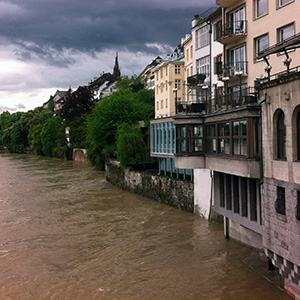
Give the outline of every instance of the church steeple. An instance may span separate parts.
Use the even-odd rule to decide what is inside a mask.
[[[116,54],[115,61],[115,65],[113,71],[113,75],[118,78],[122,75],[121,74],[119,67],[118,58],[118,51]]]

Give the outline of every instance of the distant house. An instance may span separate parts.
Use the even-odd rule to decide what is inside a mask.
[[[95,77],[89,84],[90,91],[91,91],[94,97],[94,99],[99,100],[105,97],[110,95],[114,92],[116,91],[115,83],[120,79],[121,73],[119,67],[118,58],[118,54],[116,54],[115,61],[114,69],[113,70],[113,74],[109,73],[104,73],[99,77]]]
[[[144,77],[146,81],[146,88],[149,89],[155,89],[155,75],[154,68],[161,63],[163,59],[159,56],[157,56],[153,61],[146,66],[139,76],[140,77]]]

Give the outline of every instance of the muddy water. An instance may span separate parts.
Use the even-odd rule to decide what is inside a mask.
[[[144,300],[219,299],[291,299],[242,262],[252,250],[225,239],[221,226],[214,224],[210,224],[195,215],[176,210],[139,196],[122,191],[106,182],[103,174],[84,164],[31,156],[0,154],[0,299],[22,299],[77,299],[81,300],[100,299]]]

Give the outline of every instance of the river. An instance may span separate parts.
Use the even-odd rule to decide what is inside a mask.
[[[111,300],[170,300],[243,299],[291,299],[276,287],[264,279],[262,275],[243,263],[243,259],[251,254],[253,250],[230,240],[225,239],[222,226],[208,222],[195,215],[174,209],[143,197],[120,190],[108,183],[103,173],[86,164],[27,155],[0,154],[0,299],[9,300],[71,299],[86,300],[96,299]]]

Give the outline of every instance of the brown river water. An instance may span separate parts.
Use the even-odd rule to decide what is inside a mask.
[[[0,299],[8,300],[67,299],[89,300],[93,299],[122,300],[152,300],[261,299],[290,299],[283,292],[263,278],[261,274],[252,269],[242,261],[254,250],[230,240],[225,239],[222,226],[208,222],[195,215],[174,209],[143,197],[120,190],[108,183],[103,173],[95,170],[89,165],[62,160],[23,155],[0,154]]]

